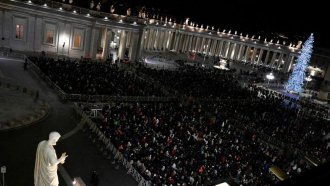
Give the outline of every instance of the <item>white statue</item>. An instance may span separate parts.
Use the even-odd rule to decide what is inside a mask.
[[[111,5],[110,10],[111,13],[113,14],[115,10],[115,9],[114,5]]]
[[[100,11],[101,7],[101,3],[99,2],[96,7],[96,10],[99,11]]]
[[[47,142],[46,140],[42,141],[38,144],[36,155],[35,167],[34,174],[34,185],[37,186],[58,186],[59,184],[57,173],[58,165],[59,163],[63,164],[68,156],[64,152],[58,160],[57,157],[54,147],[53,147],[59,139],[61,135],[57,132],[51,132],[49,135],[49,139]]]
[[[93,0],[90,2],[90,9],[93,9],[95,5]]]
[[[126,14],[128,15],[126,16],[131,16],[131,8],[128,8]]]
[[[185,25],[188,25],[189,21],[189,18],[186,18],[185,23]]]

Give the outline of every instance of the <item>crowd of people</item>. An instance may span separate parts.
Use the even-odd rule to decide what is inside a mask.
[[[100,129],[135,167],[142,173],[147,180],[151,180],[154,185],[160,185],[164,184],[173,185],[209,185],[225,178],[230,178],[243,185],[271,185],[278,182],[277,178],[268,171],[271,166],[279,166],[290,176],[299,174],[310,166],[306,161],[287,151],[275,148],[260,142],[256,134],[237,124],[237,120],[232,118],[234,114],[224,110],[227,104],[220,104],[216,107],[208,105],[204,106],[195,104],[165,103],[139,104],[140,103],[129,104],[120,103],[112,105],[104,105],[102,109],[103,117],[94,119]],[[215,116],[214,120],[209,117],[210,114]]]
[[[72,60],[68,59],[64,60],[63,59],[55,60],[52,58],[47,58],[43,57],[39,58],[35,57],[29,57],[42,71],[46,75],[65,92],[69,94],[86,94],[91,95],[136,96],[159,96],[164,94],[152,84],[140,78],[133,73],[120,69],[117,64],[103,63],[96,63],[83,60]]]
[[[159,70],[136,66],[135,73],[125,71],[112,64],[77,61],[65,61],[42,58],[31,58],[38,67],[66,92],[71,93],[101,95],[101,94],[127,96],[164,95],[162,89],[166,88],[169,94],[182,98],[179,102],[142,104],[138,103],[117,103],[103,106],[101,117],[94,119],[100,129],[124,155],[143,175],[146,179],[151,180],[154,185],[206,185],[215,182],[221,178],[229,178],[243,185],[270,185],[279,181],[269,171],[270,166],[278,166],[290,177],[305,171],[312,166],[296,149],[308,156],[317,158],[322,163],[329,161],[330,134],[329,121],[326,117],[328,110],[305,101],[301,101],[257,86],[245,75],[247,85],[242,87],[239,81],[240,76],[233,70],[225,71],[189,66],[182,66],[175,71],[163,69]],[[261,134],[266,135],[271,139],[286,145],[278,147],[272,143],[261,138]],[[149,77],[149,81],[138,77]],[[83,110],[88,110],[87,106],[82,105]],[[158,82],[157,86],[150,82]]]

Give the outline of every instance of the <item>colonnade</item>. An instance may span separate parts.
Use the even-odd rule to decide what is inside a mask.
[[[220,57],[225,59],[241,61],[274,68],[278,69],[287,70],[291,66],[295,56],[288,50],[282,49],[279,47],[275,47],[265,43],[247,42],[241,39],[236,39],[222,38],[217,36],[197,33],[193,32],[190,33],[172,29],[158,28],[147,28],[143,30],[142,39],[140,44],[142,49],[146,51],[157,51],[161,52],[170,50],[182,53],[191,52],[209,56],[213,56]],[[270,44],[273,45],[277,44]]]

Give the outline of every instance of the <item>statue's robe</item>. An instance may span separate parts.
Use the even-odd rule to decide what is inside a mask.
[[[35,186],[58,186],[59,184],[57,172],[58,167],[57,166],[57,156],[54,147],[51,145],[45,140],[46,141],[41,141],[38,145],[36,156],[35,166],[34,175],[34,182]]]

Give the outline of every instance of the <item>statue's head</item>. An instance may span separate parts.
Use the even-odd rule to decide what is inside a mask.
[[[49,144],[54,145],[56,145],[56,143],[59,139],[61,136],[58,132],[54,131],[50,133],[49,136],[49,141],[48,139]]]

